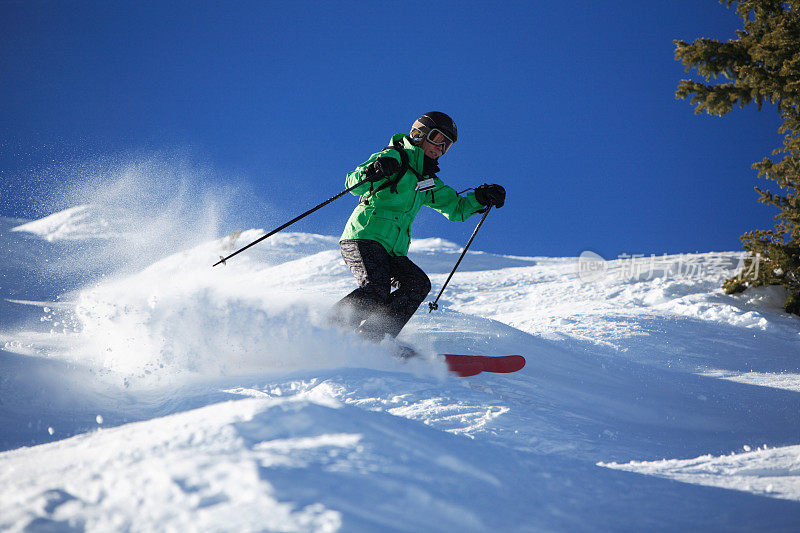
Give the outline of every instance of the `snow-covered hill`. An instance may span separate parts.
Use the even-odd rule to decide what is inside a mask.
[[[64,530],[331,531],[485,531],[798,530],[800,511],[800,320],[779,311],[780,292],[767,290],[729,297],[717,287],[741,262],[741,253],[711,253],[656,257],[625,257],[602,263],[591,253],[578,258],[521,257],[469,252],[433,314],[422,307],[400,337],[424,351],[426,359],[403,363],[390,358],[388,346],[375,346],[326,325],[325,310],[355,285],[339,256],[335,237],[281,232],[221,267],[211,268],[216,259],[264,233],[254,228],[143,261],[135,245],[147,240],[146,229],[133,235],[112,229],[91,205],[82,205],[36,221],[0,220],[0,244],[7,253],[0,276],[0,529],[14,531]],[[525,354],[528,364],[521,372],[460,378],[449,375],[434,353]],[[432,277],[434,297],[461,251],[457,245],[437,239],[419,239],[410,254]]]

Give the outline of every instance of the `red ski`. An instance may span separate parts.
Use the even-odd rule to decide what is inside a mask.
[[[476,375],[482,372],[505,373],[509,373],[519,371],[524,367],[526,362],[524,357],[520,355],[496,356],[479,356],[452,354],[441,354],[445,359],[449,369],[461,377],[466,377]]]

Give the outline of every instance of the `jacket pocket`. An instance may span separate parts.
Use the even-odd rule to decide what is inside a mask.
[[[375,209],[370,216],[370,229],[378,235],[389,245],[393,248],[401,234],[401,215],[390,211]]]

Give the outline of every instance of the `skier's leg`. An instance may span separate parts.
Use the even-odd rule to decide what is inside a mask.
[[[400,257],[390,257],[392,282],[397,289],[390,294],[385,305],[385,312],[382,318],[380,328],[383,333],[396,337],[415,312],[431,290],[431,283],[425,272],[404,255]]]
[[[329,318],[332,323],[350,329],[355,328],[375,311],[380,306],[385,303],[389,295],[391,279],[389,255],[379,242],[368,240],[345,240],[340,243],[341,254],[345,262],[358,282],[359,287],[343,298],[333,307],[329,314]]]

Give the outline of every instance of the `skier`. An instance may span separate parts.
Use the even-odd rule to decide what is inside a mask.
[[[457,129],[453,120],[445,113],[433,111],[423,115],[413,123],[410,135],[396,134],[390,139],[392,143],[347,174],[346,184],[349,188],[365,178],[370,181],[350,192],[361,198],[349,219],[340,240],[341,255],[358,282],[358,287],[335,305],[331,313],[331,320],[339,326],[356,330],[361,337],[379,343],[386,335],[396,337],[429,293],[431,286],[428,276],[407,257],[410,240],[410,227],[422,204],[438,211],[452,221],[463,221],[475,214],[483,212],[490,206],[503,207],[506,193],[501,185],[485,184],[462,196],[442,182],[436,175],[439,171],[438,161],[457,139]]]

